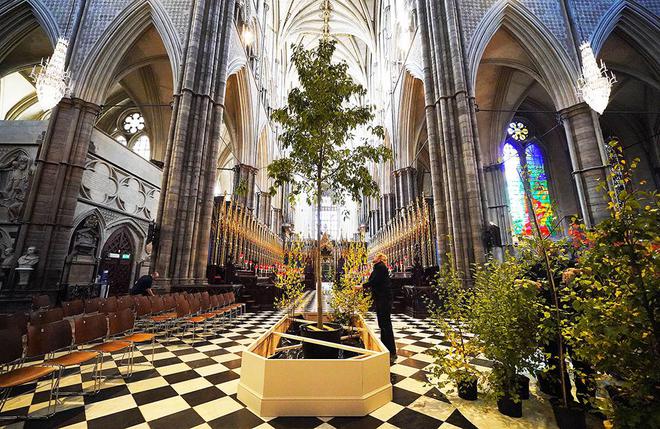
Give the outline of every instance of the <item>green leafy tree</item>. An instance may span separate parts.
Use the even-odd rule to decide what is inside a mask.
[[[284,156],[268,165],[268,176],[274,180],[271,192],[285,183],[290,183],[292,203],[296,195],[306,194],[308,204],[315,203],[317,230],[316,269],[317,297],[322,297],[320,262],[321,223],[320,214],[322,196],[330,196],[335,205],[343,204],[347,195],[357,201],[363,197],[378,196],[378,186],[367,169],[368,162],[383,162],[391,157],[390,151],[382,145],[372,145],[369,138],[358,139],[355,129],[364,128],[366,133],[379,140],[384,137],[383,127],[369,125],[374,118],[373,107],[359,104],[366,95],[366,90],[349,75],[347,62],[332,63],[336,42],[331,40],[320,40],[317,49],[305,50],[302,45],[294,46],[291,60],[297,70],[300,85],[289,92],[286,106],[273,112],[272,119],[281,125],[283,130],[279,137]],[[323,299],[317,299],[318,327],[323,328]]]
[[[639,160],[633,160],[629,168],[623,160],[613,166],[613,178],[619,182],[620,188],[608,191],[610,217],[581,235],[584,245],[579,256],[577,269],[565,274],[565,281],[575,284],[577,293],[572,297],[578,316],[571,333],[575,341],[573,347],[581,358],[590,362],[599,373],[606,375],[607,382],[614,385],[608,390],[614,402],[603,410],[611,415],[617,428],[660,427],[660,324],[658,317],[660,310],[660,197],[656,191],[646,192],[636,189],[631,177]]]

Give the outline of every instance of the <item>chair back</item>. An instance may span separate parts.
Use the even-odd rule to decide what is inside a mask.
[[[206,311],[210,309],[211,306],[210,299],[208,292],[203,292],[200,296],[200,300],[201,308],[199,308],[203,311]]]
[[[82,300],[74,300],[72,301],[66,301],[62,303],[62,307],[64,312],[64,317],[70,317],[82,314],[84,313],[84,304]]]
[[[229,301],[231,305],[232,304],[236,302],[235,292],[230,292],[228,293],[229,297]]]
[[[13,329],[17,329],[21,335],[27,334],[27,327],[29,319],[27,314],[23,312],[17,312],[17,313],[5,315],[0,315],[0,330]]]
[[[187,299],[186,299],[182,296],[178,296],[176,299],[176,307],[177,317],[183,317],[187,316],[191,314],[190,304]]]
[[[99,311],[106,314],[111,313],[117,312],[117,298],[114,296],[112,296],[101,300],[99,308]]]
[[[35,311],[30,314],[30,318],[29,323],[36,326],[42,325],[62,320],[64,316],[64,311],[61,307],[57,307],[52,309]]]
[[[72,345],[72,333],[71,324],[67,319],[45,324],[38,326],[28,326],[27,356],[31,357],[44,355],[57,350],[63,349]]]
[[[2,365],[21,359],[23,355],[23,343],[22,334],[17,327],[10,327],[8,328],[0,329],[0,344],[3,344],[0,348],[0,365]]]
[[[156,295],[152,296],[147,297],[151,304],[151,312],[154,313],[160,313],[165,310],[164,309],[164,305],[163,300],[160,296]]]
[[[172,294],[165,294],[167,295],[163,295],[162,300],[163,298],[163,306],[165,311],[169,311],[177,309],[176,308],[176,296]]]
[[[135,303],[133,298],[129,295],[125,295],[117,297],[117,311],[120,311],[128,308],[129,309],[134,309],[135,307]]]
[[[136,316],[140,317],[148,315],[152,313],[152,309],[150,300],[146,296],[138,295],[133,296],[135,304]]]
[[[211,308],[216,308],[220,306],[219,300],[218,299],[218,295],[214,294],[215,295],[210,295],[209,300],[210,298],[210,304]]]
[[[132,310],[126,309],[121,311],[107,314],[109,330],[108,333],[109,336],[114,336],[124,332],[130,331],[134,328],[135,316]]]
[[[190,301],[190,310],[192,314],[196,314],[200,311],[201,307],[199,296],[193,295],[192,294]]]
[[[86,316],[80,316],[74,319],[74,344],[79,345],[103,338],[106,336],[108,329],[108,322],[105,314],[100,313]]]
[[[32,298],[32,306],[34,310],[49,308],[51,305],[51,301],[49,296],[47,295],[33,295]]]
[[[89,299],[85,299],[84,302],[84,312],[87,313],[94,313],[99,311],[100,307],[101,299],[99,298],[93,298]]]
[[[226,306],[227,306],[231,304],[231,302],[230,293],[228,292],[224,293],[223,292],[224,304]]]

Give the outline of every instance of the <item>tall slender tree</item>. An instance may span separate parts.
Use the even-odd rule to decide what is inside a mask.
[[[290,183],[290,198],[292,202],[297,195],[306,195],[307,203],[316,207],[317,238],[315,271],[317,296],[318,329],[323,327],[323,302],[320,263],[321,219],[321,205],[323,196],[330,196],[334,205],[343,205],[347,196],[358,202],[361,197],[377,196],[379,192],[378,186],[368,171],[368,162],[383,162],[391,158],[391,151],[380,142],[385,135],[382,126],[372,126],[374,106],[362,105],[367,90],[349,76],[347,62],[333,62],[332,58],[336,48],[336,41],[323,38],[315,49],[307,50],[301,45],[293,46],[292,61],[296,68],[300,86],[292,89],[288,94],[287,105],[273,112],[272,119],[281,125],[283,130],[279,137],[284,156],[272,162],[268,167],[268,176],[274,180],[271,192],[284,183]],[[361,138],[356,133],[357,129],[364,129]]]

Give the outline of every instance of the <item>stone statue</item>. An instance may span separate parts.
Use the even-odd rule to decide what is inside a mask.
[[[38,252],[36,247],[31,246],[27,248],[26,253],[17,259],[18,267],[15,269],[19,276],[19,281],[18,285],[22,287],[28,286],[31,275],[39,261],[39,257]]]
[[[4,189],[0,190],[0,206],[7,207],[8,217],[8,221],[12,223],[18,222],[20,218],[22,208],[29,189],[30,175],[30,168],[31,160],[24,154],[19,154],[14,159],[4,166],[0,166],[0,170],[5,171],[9,171],[9,176],[6,182]]]
[[[27,248],[27,250],[25,254],[18,258],[17,263],[18,261],[18,268],[29,268],[33,269],[39,261],[39,257],[38,252],[36,247],[31,246]]]
[[[14,266],[16,262],[16,259],[14,255],[14,249],[10,247],[6,247],[2,253],[2,261],[0,265],[0,287],[4,286],[4,284],[8,281],[11,270]]]

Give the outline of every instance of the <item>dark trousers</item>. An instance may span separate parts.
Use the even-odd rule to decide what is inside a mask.
[[[377,306],[376,310],[378,325],[380,330],[381,340],[389,351],[391,357],[396,357],[396,348],[391,319],[391,303],[384,303]]]

